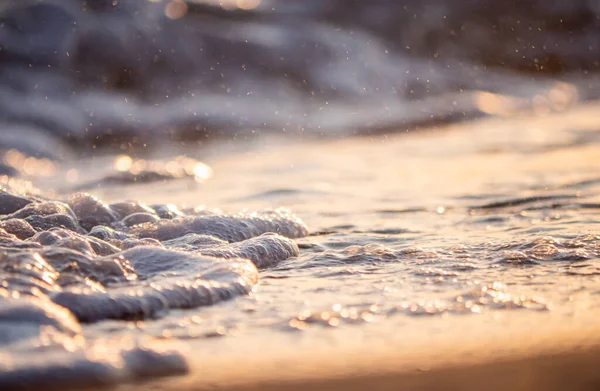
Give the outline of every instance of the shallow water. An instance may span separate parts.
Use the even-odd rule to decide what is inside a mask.
[[[190,3],[186,17],[170,20],[162,2],[131,2],[116,10],[90,1],[91,10],[82,11],[68,2],[54,1],[4,14],[17,20],[0,40],[46,31],[57,18],[34,30],[35,14],[50,10],[87,26],[7,48],[0,60],[5,70],[0,109],[5,125],[0,136],[4,177],[0,199],[0,389],[77,388],[194,372],[218,356],[267,357],[276,353],[354,347],[363,352],[394,342],[425,349],[435,341],[493,335],[492,331],[532,333],[559,325],[576,330],[597,317],[600,295],[600,123],[595,95],[594,60],[587,47],[558,46],[545,58],[530,55],[553,70],[532,76],[519,56],[513,58],[510,33],[497,60],[483,53],[468,33],[437,61],[425,61],[434,42],[410,53],[394,42],[393,22],[370,25],[394,6],[382,1],[364,11],[357,3],[338,15],[315,2],[263,2],[255,11],[234,11]],[[153,50],[181,45],[156,68],[133,68],[113,81],[111,61],[100,62],[86,43],[123,51],[113,59],[120,66],[157,35],[165,40],[152,43]],[[544,26],[558,34],[564,29],[549,22],[561,14],[580,44],[597,23],[587,1],[546,5]],[[98,39],[108,32],[104,22],[117,23],[121,17],[133,21],[128,27],[161,26],[161,35],[149,29],[132,41]],[[404,3],[418,16],[445,14],[450,25],[459,17],[453,9],[433,1],[421,4]],[[446,43],[447,34],[435,35],[436,19],[413,26],[415,46],[426,30]],[[222,53],[228,91],[206,69]],[[41,49],[55,45],[79,55],[59,59]],[[198,56],[189,42],[199,38],[216,53]],[[537,14],[517,7],[513,12],[535,25]],[[60,71],[20,68],[30,60]],[[288,82],[288,67],[306,84]],[[468,8],[493,13],[476,1],[464,5]],[[161,95],[175,86],[173,104]],[[311,27],[294,31],[289,21]],[[454,122],[479,116],[490,118],[469,122]],[[239,49],[248,36],[249,54]],[[181,80],[198,87],[181,89]],[[517,22],[495,16],[509,26]],[[133,37],[122,30],[115,37]],[[239,55],[250,72],[240,67]]]
[[[501,327],[529,332],[552,324],[576,328],[590,321],[599,308],[600,238],[596,232],[600,219],[599,140],[596,102],[561,113],[479,121],[426,132],[316,142],[268,138],[250,146],[247,142],[215,156],[199,151],[213,171],[213,177],[201,183],[189,178],[169,182],[96,188],[91,191],[112,206],[83,208],[90,198],[72,197],[63,214],[75,213],[81,234],[58,228],[31,236],[6,221],[3,226],[26,239],[8,238],[3,243],[5,356],[2,384],[33,386],[59,374],[55,385],[103,384],[160,375],[148,369],[161,366],[165,374],[183,373],[213,356],[218,357],[263,349],[265,355],[287,350],[370,345],[427,338],[442,326],[449,337],[459,332],[453,321],[477,330]],[[166,200],[182,206],[159,220],[156,203]],[[294,210],[302,222],[285,210],[260,215],[242,211],[274,209],[284,205]],[[34,209],[56,214],[58,205],[46,202]],[[98,228],[90,219],[100,218],[118,231]],[[136,199],[152,208],[114,202]],[[31,214],[27,206],[16,212],[16,218]],[[106,348],[106,341],[119,341],[119,349]],[[235,213],[230,218],[206,205]],[[94,159],[80,165],[80,172],[95,164]]]

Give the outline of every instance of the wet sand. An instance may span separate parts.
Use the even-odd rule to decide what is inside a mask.
[[[246,357],[233,357],[197,362],[190,375],[180,378],[169,378],[152,383],[118,387],[118,391],[133,391],[141,388],[155,390],[254,390],[258,391],[281,390],[338,390],[342,391],[361,390],[435,390],[442,389],[467,390],[597,390],[600,385],[600,373],[596,370],[600,357],[600,330],[596,327],[576,329],[562,328],[529,334],[508,334],[499,331],[495,336],[441,343],[421,348],[414,346],[395,346],[368,348],[361,350],[343,349],[333,352],[319,349],[272,356],[256,355],[249,366]]]

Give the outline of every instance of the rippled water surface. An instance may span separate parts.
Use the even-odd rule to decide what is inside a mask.
[[[319,2],[237,2],[238,10],[204,3],[131,2],[113,9],[93,1],[81,9],[66,1],[31,2],[3,9],[0,61],[2,130],[0,134],[0,360],[0,389],[77,388],[194,372],[225,356],[245,357],[246,363],[281,353],[357,350],[368,360],[370,349],[389,344],[427,350],[437,341],[533,333],[555,327],[577,330],[595,320],[600,309],[600,104],[595,101],[595,59],[589,55],[597,22],[593,5],[578,1],[566,6],[550,3],[536,13],[521,5],[510,11],[535,27],[540,13],[556,46],[537,52],[538,35],[520,31],[530,44],[527,55],[514,57],[513,36],[500,27],[520,24],[498,10],[492,12],[477,1],[465,2],[466,21],[443,1],[407,2],[401,9],[383,0],[369,7],[354,3],[338,13]],[[398,29],[384,17],[386,9],[410,21],[427,15],[423,23]],[[499,44],[496,58],[468,30],[490,33]],[[464,30],[453,35],[435,28],[443,15],[449,29],[463,19]],[[52,29],[58,19],[86,28]],[[100,62],[103,52],[93,48],[105,48],[116,55]],[[576,39],[569,47],[565,29]],[[38,18],[51,11],[54,18]]]
[[[189,154],[203,155],[214,176],[204,182],[189,179],[147,184],[106,186],[89,189],[107,204],[79,194],[62,203],[37,200],[3,218],[3,322],[5,344],[2,381],[11,386],[36,373],[32,385],[57,374],[67,384],[107,382],[154,375],[185,372],[190,362],[200,365],[211,357],[254,351],[259,345],[266,353],[327,345],[333,348],[396,340],[423,339],[441,327],[454,336],[457,318],[471,328],[506,327],[510,330],[535,330],[543,325],[581,324],[598,311],[600,240],[596,230],[599,221],[598,131],[595,102],[558,114],[480,121],[426,132],[316,142],[267,138],[255,144],[242,143],[210,156],[217,144]],[[99,158],[70,169],[81,172],[108,158]],[[6,184],[16,192],[21,183],[13,179]],[[115,157],[113,163],[118,167],[124,157]],[[56,220],[61,215],[74,226]],[[106,348],[107,340],[120,348]],[[167,201],[181,206],[160,206]],[[280,206],[294,210],[298,218]]]

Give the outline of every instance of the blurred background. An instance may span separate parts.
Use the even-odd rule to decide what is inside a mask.
[[[558,1],[420,0],[387,1],[329,0],[172,0],[23,0],[2,2],[0,10],[0,124],[0,149],[16,148],[39,157],[62,158],[71,153],[109,145],[128,150],[138,147],[162,147],[169,142],[188,142],[208,139],[246,137],[265,132],[325,137],[407,130],[428,125],[526,109],[561,109],[572,102],[597,97],[600,35],[599,3],[589,0]]]

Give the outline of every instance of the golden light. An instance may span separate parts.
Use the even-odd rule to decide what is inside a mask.
[[[241,9],[244,10],[250,10],[255,8],[259,6],[261,1],[262,0],[236,0],[236,6]]]
[[[4,163],[30,176],[51,176],[57,171],[57,163],[47,158],[37,158],[26,155],[16,150],[12,149],[4,153],[3,159]]]
[[[185,2],[178,0],[174,0],[170,2],[165,6],[165,14],[168,18],[173,19],[178,19],[182,17],[186,14],[188,10],[188,6]]]
[[[194,166],[193,170],[196,181],[203,181],[208,179],[213,176],[213,171],[211,167],[203,163],[199,162]]]
[[[123,172],[128,171],[132,167],[133,161],[131,157],[126,155],[122,155],[120,156],[119,156],[115,159],[114,166],[117,171]]]
[[[487,92],[477,92],[475,96],[474,102],[477,108],[484,113],[492,115],[506,115],[512,112],[518,108],[518,99]]]

